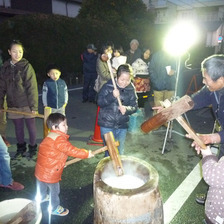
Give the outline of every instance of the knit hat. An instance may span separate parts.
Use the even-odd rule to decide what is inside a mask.
[[[136,39],[132,39],[130,43],[131,46],[133,43],[137,43],[135,44],[139,45],[139,41]]]
[[[49,73],[51,71],[49,70],[55,69],[61,72],[61,68],[59,66],[55,64],[49,64],[46,69],[46,73]]]

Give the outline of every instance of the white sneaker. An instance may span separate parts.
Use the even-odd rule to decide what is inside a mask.
[[[53,211],[50,213],[53,215],[62,216],[66,216],[69,212],[69,210],[65,208],[63,208],[63,207],[59,205],[60,206],[56,206],[58,207]]]

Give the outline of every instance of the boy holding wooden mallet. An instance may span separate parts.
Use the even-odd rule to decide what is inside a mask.
[[[69,210],[61,206],[59,197],[60,189],[59,181],[61,180],[61,176],[68,156],[70,156],[84,159],[85,158],[90,158],[94,156],[91,151],[88,151],[84,149],[80,149],[72,145],[69,141],[69,135],[67,135],[68,128],[67,123],[67,119],[63,114],[59,113],[53,113],[48,116],[47,122],[47,127],[51,130],[47,136],[40,144],[39,149],[37,161],[35,169],[35,174],[37,182],[37,192],[36,201],[42,202],[50,200],[50,204],[51,206],[50,210],[52,215],[64,216],[68,214]],[[49,190],[49,196],[47,191]]]

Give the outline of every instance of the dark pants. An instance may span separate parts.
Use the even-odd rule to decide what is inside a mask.
[[[31,146],[34,146],[36,143],[36,129],[35,118],[26,118],[28,119],[22,118],[18,118],[20,119],[12,119],[15,127],[15,130],[17,141],[19,144],[23,144],[25,142],[24,125],[24,121],[25,121],[27,129],[28,129],[29,135],[29,142]]]
[[[95,91],[93,88],[94,88],[96,77],[97,79],[97,74],[93,73],[85,73],[84,76],[83,93],[83,101],[95,101],[96,92]]]

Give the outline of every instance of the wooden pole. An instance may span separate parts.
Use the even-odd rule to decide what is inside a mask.
[[[44,118],[44,115],[40,114],[36,113],[38,114],[35,114],[27,112],[18,111],[7,109],[8,110],[4,109],[0,109],[0,112],[4,112],[11,113],[19,114],[29,116],[41,118]]]
[[[48,117],[51,113],[51,111],[52,111],[50,107],[45,107],[44,110],[44,131],[43,129],[44,134],[44,138],[48,135],[49,131],[49,129],[46,122]]]
[[[44,128],[43,133],[44,133],[44,137],[46,137],[49,131],[48,127],[47,126],[46,121],[48,117],[51,113],[51,108],[49,107],[45,107],[44,110],[44,115],[37,113],[35,114],[27,112],[18,111],[7,109],[8,110],[4,109],[0,109],[0,112],[4,112],[11,113],[19,114],[27,116],[42,118],[44,119],[44,125],[43,123]]]
[[[92,154],[94,154],[95,155],[105,151],[109,149],[107,148],[109,147],[105,146],[92,152]],[[83,159],[79,158],[76,158],[71,160],[70,160],[66,162],[65,167],[67,167],[67,166],[77,162]],[[114,146],[119,146],[119,142],[117,141],[113,143],[116,145]]]
[[[179,117],[175,118],[178,122],[185,130],[193,139],[202,149],[206,149],[206,145],[203,142],[197,135],[194,131],[182,116],[177,116]],[[171,106],[172,105],[170,101],[167,98],[165,101],[161,103],[165,108],[167,108]]]
[[[116,88],[117,90],[117,88],[114,77],[112,70],[111,64],[110,63],[108,58],[107,62],[110,73],[111,79],[115,90]],[[122,105],[120,98],[121,97],[117,97],[118,102],[119,106],[123,106]]]
[[[175,119],[178,121],[178,122],[186,131],[193,139],[202,149],[206,149],[206,145],[203,142],[194,131],[182,116],[179,117]]]

